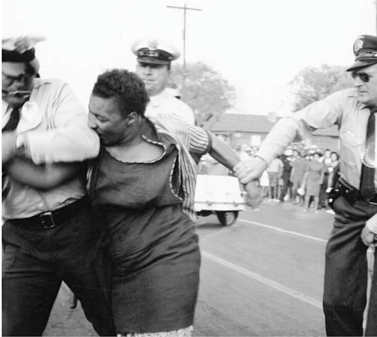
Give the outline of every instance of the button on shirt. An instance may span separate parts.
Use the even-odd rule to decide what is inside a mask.
[[[337,125],[339,130],[340,144],[340,168],[341,176],[350,184],[355,188],[359,188],[363,153],[365,148],[366,130],[367,123],[370,112],[368,108],[363,104],[359,102],[356,89],[346,89],[335,93],[320,101],[314,103],[286,118],[279,120],[271,132],[265,139],[256,155],[264,159],[269,163],[274,157],[282,153],[287,146],[293,141],[298,141],[308,137],[317,129],[322,129],[331,127]],[[377,183],[376,176],[375,183]]]
[[[173,115],[188,124],[195,125],[195,117],[193,112],[191,108],[187,104],[180,100],[174,97],[166,90],[157,95],[150,97],[150,101],[147,106],[145,113],[146,117],[155,117],[160,114],[164,114]]]
[[[26,132],[33,162],[37,164],[59,162],[67,162],[82,161],[97,156],[99,151],[99,139],[95,132],[87,126],[87,113],[69,86],[64,82],[57,80],[51,80],[35,79],[34,86],[30,99],[24,105],[21,111],[22,117],[15,132]],[[48,191],[41,191],[15,181],[9,178],[7,182],[9,189],[9,193],[3,201],[2,215],[4,219],[27,218],[40,213],[57,209],[69,204],[85,196],[85,185],[81,178],[77,178]],[[11,110],[6,102],[2,101],[2,122],[4,126],[8,120]]]

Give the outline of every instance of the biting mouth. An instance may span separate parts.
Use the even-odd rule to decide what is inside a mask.
[[[19,90],[14,91],[10,91],[2,90],[2,94],[9,96],[12,96],[18,98],[22,98],[29,97],[31,95],[31,91]]]

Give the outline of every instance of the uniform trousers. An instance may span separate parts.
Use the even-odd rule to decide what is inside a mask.
[[[326,248],[325,279],[324,288],[323,307],[325,315],[326,331],[328,336],[363,336],[363,315],[366,305],[366,296],[368,274],[366,252],[367,248],[360,238],[361,232],[367,220],[377,212],[377,206],[365,201],[348,202],[344,196],[339,196],[332,205],[336,214],[333,229]],[[367,323],[366,336],[377,336],[377,258],[375,258],[371,294]]]
[[[7,220],[3,226],[3,259],[2,304],[3,314],[2,323],[4,336],[41,336],[47,324],[50,313],[63,280],[75,294],[80,301],[86,316],[98,334],[104,336],[115,335],[109,309],[105,294],[94,266],[97,243],[99,236],[99,230],[95,228],[90,220],[88,205],[78,208],[75,216],[50,229],[46,229],[40,226],[21,226],[17,220]]]

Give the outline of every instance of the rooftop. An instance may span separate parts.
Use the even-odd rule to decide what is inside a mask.
[[[236,114],[231,113],[225,113],[220,116],[219,122],[218,120],[210,127],[211,131],[216,132],[231,132],[254,133],[267,133],[270,131],[274,124],[268,120],[267,116],[263,115]],[[326,129],[317,130],[313,133],[316,135],[329,136],[334,137],[338,137],[339,134],[337,126]],[[277,117],[278,121],[281,117]]]

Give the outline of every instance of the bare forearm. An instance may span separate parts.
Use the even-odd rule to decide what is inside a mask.
[[[208,153],[216,160],[232,171],[235,165],[240,162],[240,159],[237,153],[226,143],[211,133],[210,133],[212,140],[212,144],[211,149]]]

